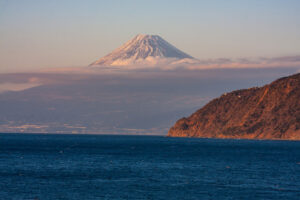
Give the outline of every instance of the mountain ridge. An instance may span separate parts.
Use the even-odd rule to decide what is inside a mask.
[[[281,78],[265,86],[233,91],[233,92],[223,94],[221,97],[214,99],[190,116],[179,120],[169,129],[168,136],[177,137],[194,137],[217,138],[270,139],[279,139],[300,140],[300,106],[299,102],[300,96],[300,73],[287,77]]]

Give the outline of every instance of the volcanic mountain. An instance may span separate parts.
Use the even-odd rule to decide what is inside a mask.
[[[218,98],[213,100],[189,117],[178,120],[175,124],[169,131],[168,136],[181,137],[194,137],[217,138],[235,138],[258,139],[291,139],[300,140],[300,73],[288,77],[282,78],[270,84],[257,88],[253,88],[235,91],[225,94]]]
[[[166,63],[179,62],[177,61],[184,62],[193,62],[194,58],[187,54],[181,51],[166,41],[158,35],[147,35],[139,34],[129,41],[106,56],[101,58],[90,65],[91,66],[117,66],[140,65],[154,65],[162,63]]]

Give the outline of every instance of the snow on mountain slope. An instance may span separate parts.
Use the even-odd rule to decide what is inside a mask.
[[[181,51],[166,41],[158,35],[145,35],[139,34],[120,47],[104,57],[91,64],[91,66],[120,66],[143,65],[152,65],[150,66],[161,64],[170,64],[174,62],[176,63],[179,62],[179,63],[188,61],[189,62],[193,62],[194,58],[187,54]]]

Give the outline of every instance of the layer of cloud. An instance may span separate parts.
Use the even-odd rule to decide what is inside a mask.
[[[78,74],[119,73],[130,73],[133,71],[163,71],[186,70],[196,70],[219,69],[235,69],[258,68],[282,68],[286,67],[293,68],[300,68],[300,56],[287,56],[285,57],[263,58],[264,57],[256,58],[244,58],[232,59],[228,58],[210,59],[203,60],[191,59],[181,59],[167,58],[169,59],[164,58],[155,60],[155,62],[149,62],[149,60],[138,60],[133,64],[126,66],[106,66],[100,65],[77,67],[70,67],[60,68],[44,69],[39,72],[46,73],[57,73]]]
[[[204,60],[197,63],[193,65],[185,66],[182,67],[189,69],[195,69],[216,68],[266,68],[287,67],[300,67],[300,56],[289,56],[285,57],[263,58],[248,58],[232,59],[220,58],[222,59]]]
[[[0,83],[0,93],[1,93],[9,91],[20,91],[28,89],[34,87],[41,85],[37,83],[13,83],[7,82],[5,83]]]

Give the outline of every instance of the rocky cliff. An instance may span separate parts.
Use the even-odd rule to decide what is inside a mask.
[[[257,139],[281,139],[300,140],[300,74],[296,74],[288,77],[282,78],[262,87],[246,89],[223,94],[222,96],[213,100],[189,117],[178,120],[172,128],[168,131],[168,136],[177,137],[194,137],[217,138],[234,138]]]

